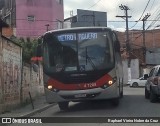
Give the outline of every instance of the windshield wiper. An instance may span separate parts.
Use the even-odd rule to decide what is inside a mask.
[[[91,58],[93,57],[88,56],[88,51],[86,46],[86,66],[88,62],[88,60],[94,70],[96,70],[97,69]]]

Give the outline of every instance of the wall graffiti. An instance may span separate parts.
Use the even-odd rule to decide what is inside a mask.
[[[9,102],[14,100],[12,99],[18,99],[19,97],[19,93],[20,89],[19,91],[21,80],[21,58],[20,54],[15,53],[13,50],[11,50],[3,49],[3,73],[4,77],[3,75],[4,91],[4,98],[5,102]]]
[[[43,79],[42,77],[43,77],[43,74],[41,74],[38,72],[34,72],[33,69],[30,68],[32,68],[31,65],[27,64],[26,63],[23,67],[23,81],[22,86],[23,84],[23,90],[22,94],[23,96],[23,100],[24,102],[29,100],[29,96],[28,92],[30,92],[33,99],[34,98],[37,96],[44,94],[44,89],[43,82],[42,82],[43,80],[40,82],[40,78]]]
[[[43,78],[43,73],[42,69],[39,73],[33,72],[33,71],[30,65],[25,66],[22,66],[22,53],[21,47],[18,46],[11,42],[7,42],[9,41],[4,39],[4,41],[0,41],[0,69],[0,106],[2,105],[2,109],[0,108],[0,113],[4,111],[12,109],[15,106],[20,104],[20,96],[23,103],[29,98],[28,92],[30,92],[32,96],[32,98],[35,98],[37,96],[44,94]],[[21,73],[22,71],[22,67],[23,67],[23,73]]]

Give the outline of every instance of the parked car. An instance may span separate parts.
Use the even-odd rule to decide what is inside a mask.
[[[150,99],[150,102],[154,102],[153,103],[157,101],[159,96],[160,96],[160,65],[156,65],[158,66],[153,67],[150,72],[149,75],[149,76],[146,83],[145,88],[145,98]]]
[[[127,84],[131,86],[129,87],[134,87],[143,86],[144,87],[147,80],[148,79],[143,77],[145,76],[141,77],[137,79],[132,79],[130,82],[129,80]]]

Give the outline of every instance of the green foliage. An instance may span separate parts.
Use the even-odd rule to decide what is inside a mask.
[[[19,38],[19,39],[15,37],[12,37],[11,39],[18,44],[22,46],[23,51],[22,56],[23,62],[28,63],[32,62],[31,61],[31,59],[34,55],[35,57],[36,46],[37,48],[38,43],[37,39],[32,39],[28,38],[24,39],[25,38]]]

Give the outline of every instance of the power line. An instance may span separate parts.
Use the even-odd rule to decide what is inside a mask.
[[[156,25],[156,23],[160,18],[160,14],[158,14],[155,19],[155,20],[151,22],[152,23],[148,26],[147,30],[148,29],[154,25],[155,23]]]
[[[150,0],[148,0],[147,4],[140,18],[139,17],[139,21],[140,21],[143,15],[147,8],[149,4]]]
[[[139,19],[130,29],[131,29],[137,25],[137,24],[141,19],[149,4],[150,0],[148,0],[147,4],[143,12],[142,13],[141,17]]]
[[[159,5],[152,15],[152,18],[155,14],[155,18],[154,19],[150,24],[147,29],[149,29],[150,28],[158,22],[160,18],[160,13],[159,15],[160,11],[160,8]]]
[[[92,8],[93,7],[98,4],[101,0],[98,1],[90,7],[88,9]]]
[[[59,21],[49,20],[44,20],[38,19],[40,20],[35,20],[33,23],[37,21],[46,22],[55,22],[55,23],[59,22]],[[99,22],[124,22],[126,21],[114,20],[116,21],[113,20],[107,20],[109,21],[104,20],[106,21],[102,20]],[[21,20],[24,21],[22,20],[27,21],[26,19],[12,19],[15,20]],[[77,21],[80,22],[92,22],[90,21]],[[71,22],[69,20],[67,21],[61,21],[62,22]],[[130,22],[137,22],[135,21],[127,21]],[[152,19],[151,21],[153,21]],[[160,21],[160,20],[159,19],[159,21]]]
[[[40,18],[39,20],[35,20],[35,21],[48,21],[48,22],[56,22],[56,23],[60,21],[54,21],[54,20],[41,20]],[[117,20],[114,21],[114,20],[108,20],[108,22],[125,22],[125,21],[120,21],[120,20],[117,21]],[[160,19],[147,20],[147,21],[160,21]],[[25,20],[25,21],[28,21],[26,19],[13,19],[13,20]],[[128,21],[128,22],[137,22],[137,21]],[[62,21],[62,22],[70,22],[70,21]],[[78,22],[86,22],[86,21],[78,21]],[[104,22],[103,20],[100,21]],[[33,23],[35,23],[33,22]],[[130,16],[129,16],[130,17]],[[105,22],[106,22],[106,21]]]
[[[151,10],[154,4],[155,0],[154,0],[151,6],[150,10]]]

